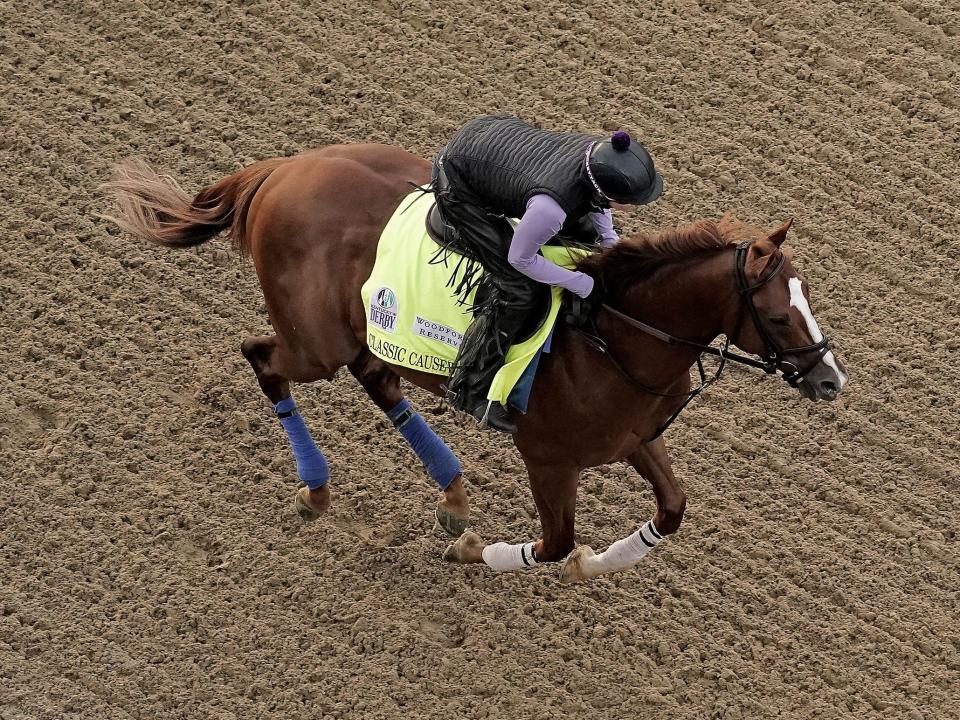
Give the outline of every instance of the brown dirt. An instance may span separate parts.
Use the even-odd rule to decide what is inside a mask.
[[[958,558],[960,394],[957,389],[960,159],[960,15],[947,0],[855,3],[661,0],[655,3],[590,3],[587,11],[554,1],[451,3],[406,0],[351,3],[106,1],[102,3],[0,2],[0,288],[3,391],[0,399],[0,718],[572,718],[676,717],[681,718],[960,718]],[[429,156],[464,119],[490,109],[513,111],[560,129],[632,128],[647,140],[666,176],[668,193],[655,207],[623,217],[627,228],[658,226],[743,206],[749,219],[773,226],[794,215],[797,262],[809,279],[820,320],[834,335],[855,380],[838,404],[814,406],[775,380],[736,370],[670,432],[669,444],[691,499],[683,528],[635,571],[573,587],[559,586],[555,567],[522,578],[441,563],[442,541],[429,533],[434,494],[414,458],[349,378],[298,390],[301,408],[334,466],[334,516],[305,526],[292,514],[293,462],[238,349],[242,337],[268,329],[255,277],[221,241],[180,254],[132,243],[95,216],[106,207],[94,189],[117,159],[138,153],[196,189],[251,161],[334,141],[387,140]],[[517,455],[502,442],[444,414],[434,424],[467,463],[478,531],[488,538],[525,539],[539,528]],[[600,547],[636,528],[653,510],[649,488],[622,466],[586,473],[579,513],[579,540]]]

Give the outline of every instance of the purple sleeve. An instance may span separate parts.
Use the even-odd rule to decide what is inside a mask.
[[[596,230],[601,237],[601,246],[606,247],[611,247],[619,242],[619,238],[613,226],[612,214],[610,209],[607,209],[602,212],[596,213],[590,213],[590,217]]]
[[[538,254],[539,248],[558,233],[566,217],[565,212],[554,199],[546,195],[534,195],[527,203],[525,212],[515,230],[508,254],[508,260],[512,267],[530,278],[545,284],[562,287],[573,292],[582,297],[587,297],[593,288],[593,278],[581,272],[562,268]]]

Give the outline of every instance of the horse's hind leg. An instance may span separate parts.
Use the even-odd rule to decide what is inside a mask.
[[[297,409],[290,391],[289,374],[289,361],[277,337],[270,336],[250,337],[242,343],[241,352],[254,369],[260,387],[273,406],[274,411],[286,433],[295,457],[298,475],[306,487],[297,492],[297,512],[306,520],[312,520],[328,510],[330,505],[329,474],[326,460],[314,441]]]
[[[361,354],[348,368],[374,402],[388,417],[420,459],[428,473],[443,493],[436,512],[438,524],[451,536],[459,536],[466,528],[469,512],[467,496],[463,483],[461,465],[450,449],[434,432],[420,415],[410,405],[401,392],[399,375],[365,349]]]

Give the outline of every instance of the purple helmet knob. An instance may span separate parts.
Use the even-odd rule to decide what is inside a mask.
[[[623,151],[627,149],[631,143],[631,139],[628,133],[622,130],[617,130],[611,137],[611,143],[613,148],[617,151]]]

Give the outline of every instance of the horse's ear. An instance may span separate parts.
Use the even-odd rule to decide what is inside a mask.
[[[778,246],[770,238],[760,240],[751,243],[745,263],[746,275],[753,281],[759,280],[765,273],[768,267],[778,258],[780,254]]]
[[[767,239],[777,247],[778,247],[785,241],[788,231],[793,223],[793,218],[790,218],[781,226],[768,235]]]

